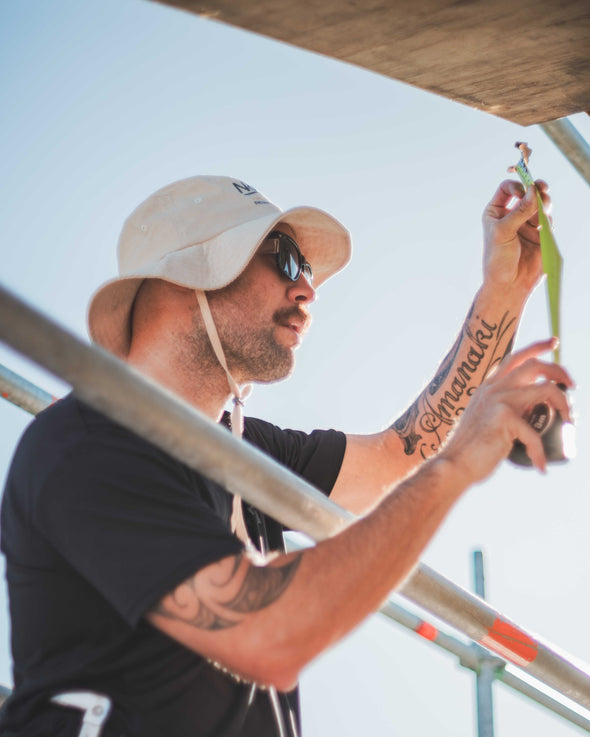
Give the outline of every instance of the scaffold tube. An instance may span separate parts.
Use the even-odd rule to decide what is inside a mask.
[[[590,145],[571,122],[566,118],[562,118],[539,124],[542,129],[585,180],[590,185]]]
[[[7,368],[4,366],[0,365],[0,396],[17,406],[33,414],[36,414],[51,404],[56,398]]]
[[[507,663],[500,658],[486,654],[483,658],[478,651],[483,649],[473,644],[469,645],[431,625],[389,599],[380,610],[381,614],[418,634],[442,649],[458,658],[461,665],[471,671],[478,672],[481,666],[482,661],[488,661],[494,671],[495,678],[515,690],[590,733],[590,719],[524,680],[512,671],[507,669]]]
[[[292,529],[299,529],[318,542],[337,533],[356,519],[308,484],[250,445],[242,443],[195,409],[100,348],[88,345],[0,286],[0,339],[71,385],[76,395],[93,407],[155,444],[189,466],[203,473]],[[522,668],[532,676],[586,708],[590,708],[590,674],[576,666],[535,636],[518,627],[483,601],[423,564],[419,565],[398,590],[401,594],[477,642]]]

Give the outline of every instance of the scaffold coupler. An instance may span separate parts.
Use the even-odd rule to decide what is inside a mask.
[[[51,702],[58,705],[77,709],[84,712],[81,729],[77,737],[100,737],[103,726],[110,713],[112,707],[112,703],[110,698],[104,695],[90,691],[73,691],[59,694],[51,698]]]

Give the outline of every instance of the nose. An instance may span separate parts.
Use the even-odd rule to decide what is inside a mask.
[[[302,273],[297,281],[291,284],[287,289],[287,295],[290,301],[298,303],[312,303],[315,299],[316,293],[311,283],[307,280],[306,276]]]

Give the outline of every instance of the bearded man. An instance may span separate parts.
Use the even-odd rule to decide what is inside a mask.
[[[362,518],[337,535],[301,552],[285,553],[281,524],[234,498],[222,487],[71,396],[41,413],[27,430],[17,450],[6,485],[2,514],[2,549],[6,556],[12,625],[15,689],[3,712],[0,733],[4,737],[75,737],[82,734],[106,737],[292,737],[300,732],[296,684],[304,666],[364,620],[408,574],[451,508],[467,488],[489,476],[519,438],[537,469],[546,463],[539,435],[522,419],[528,407],[544,401],[569,418],[568,403],[556,384],[572,385],[564,369],[538,359],[555,341],[543,341],[507,358],[522,309],[541,272],[535,196],[515,182],[503,181],[484,213],[484,279],[457,340],[433,378],[406,413],[388,429],[370,436],[354,436],[331,430],[306,433],[281,429],[255,418],[240,417],[247,383],[279,381],[293,371],[295,351],[307,331],[316,288],[348,263],[350,235],[332,216],[308,206],[282,212],[256,189],[236,179],[203,176],[176,182],[150,196],[128,217],[119,242],[119,276],[99,289],[90,302],[89,327],[94,341],[292,470]],[[223,408],[233,395],[231,417]],[[547,185],[536,184],[547,202]]]

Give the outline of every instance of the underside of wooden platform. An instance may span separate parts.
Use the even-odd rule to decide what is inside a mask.
[[[543,122],[590,109],[590,0],[486,0],[255,0],[157,0],[166,4],[212,18],[377,72],[524,125]]]

